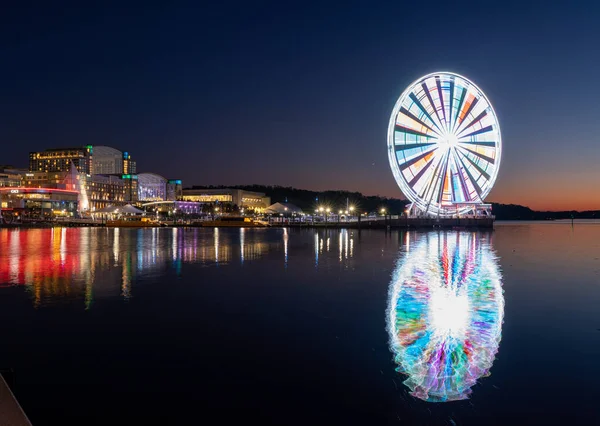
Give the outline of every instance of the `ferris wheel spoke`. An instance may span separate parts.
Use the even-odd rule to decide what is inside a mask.
[[[450,93],[449,98],[448,119],[448,129],[452,129],[452,111],[454,96],[454,90],[455,86],[453,78],[451,81],[450,79]]]
[[[461,162],[463,165],[463,169],[469,178],[470,181],[477,193],[477,196],[480,197],[482,192],[483,192],[481,187],[471,172],[470,168],[465,164],[462,160],[462,158],[469,160],[468,157],[461,153],[461,157],[462,155]],[[470,201],[473,201],[469,194],[469,197]],[[472,164],[471,160],[469,163]]]
[[[480,121],[486,116],[487,116],[487,110],[485,110],[482,112],[469,123],[468,125],[461,129],[462,125],[457,129],[456,134],[456,135],[460,137],[461,133],[465,131]],[[464,125],[464,120],[463,123]]]
[[[443,94],[441,86],[441,81],[439,76],[436,76],[436,85],[441,106],[442,113],[444,121],[445,128],[448,129],[448,124],[446,116],[446,113],[444,105]]]
[[[432,155],[437,149],[437,145],[432,145],[432,149],[430,149],[411,159],[401,164],[400,165],[400,170],[403,171],[408,168],[409,168],[419,161],[424,159],[428,156]]]
[[[439,136],[439,134],[437,130],[435,130],[418,117],[413,114],[408,110],[404,107],[401,107],[400,112],[401,113],[410,118],[424,127],[431,131],[434,135]]]
[[[444,162],[442,167],[442,171],[440,175],[440,184],[438,188],[437,198],[437,203],[441,205],[443,198],[443,192],[447,177],[448,166],[450,157],[450,150],[449,150],[445,153],[444,158]]]
[[[429,134],[410,128],[400,124],[396,124],[395,129],[396,132],[412,134],[412,135],[424,137],[428,139],[437,138],[437,136],[427,135]]]
[[[452,153],[454,161],[455,168],[455,172],[458,177],[459,182],[461,190],[462,190],[463,200],[469,200],[469,193],[467,184],[461,171],[462,162],[459,157],[457,150],[453,150]],[[455,198],[456,200],[456,195]]]
[[[463,144],[468,145],[473,145],[491,147],[495,147],[497,146],[497,142],[493,141],[464,141],[458,140],[459,146]]]
[[[437,185],[438,178],[435,178],[440,175],[438,174],[440,167],[444,162],[448,155],[448,150],[440,156],[438,156],[439,160],[437,163],[425,192],[424,193],[424,199],[427,199],[427,209],[430,206],[434,196]]]
[[[434,111],[439,123],[440,127],[443,128],[444,126],[442,122],[442,120],[439,115],[439,111],[438,111],[431,95],[431,93],[426,83],[424,81],[421,86],[424,91],[429,102]]]
[[[491,164],[495,164],[495,159],[493,158],[480,153],[472,150],[466,147],[458,146],[461,151],[461,152],[465,151],[487,162]]]
[[[467,90],[468,89],[464,88],[462,90],[461,96],[459,100],[454,119],[454,123],[451,129],[452,132],[454,132],[456,126],[459,120],[459,116],[465,99],[466,98]]]
[[[428,118],[437,129],[441,135],[442,131],[436,122],[429,113],[414,93],[410,93],[409,97],[417,106]]]
[[[432,164],[433,164],[433,160],[430,161],[426,163],[426,164],[408,183],[411,188],[413,188],[416,184],[423,176],[429,169]]]
[[[461,139],[486,133],[493,131],[493,126],[491,125],[489,125],[485,127],[472,132],[465,135],[461,135],[460,137]]]
[[[482,168],[468,156],[465,155],[464,158],[466,158],[473,167],[482,175],[489,181],[491,178],[491,176]]]
[[[409,150],[411,149],[429,147],[433,147],[437,144],[435,142],[432,142],[428,143],[419,143],[409,144],[395,145],[395,148],[394,148],[396,152],[401,151]]]
[[[459,128],[471,112],[480,99],[478,98],[473,98],[473,99],[465,111],[462,112],[459,117],[459,121],[457,123],[457,129],[455,129],[455,131]]]

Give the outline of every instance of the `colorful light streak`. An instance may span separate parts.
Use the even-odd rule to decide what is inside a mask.
[[[472,393],[471,388],[479,378],[488,376],[500,343],[504,308],[504,300],[499,266],[489,241],[484,238],[484,234],[472,233],[444,233],[428,233],[415,243],[398,265],[389,288],[387,323],[391,349],[398,365],[397,371],[408,376],[404,383],[411,391],[411,395],[428,402],[442,402],[466,399]]]

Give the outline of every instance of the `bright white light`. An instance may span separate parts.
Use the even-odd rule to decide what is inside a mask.
[[[458,144],[458,139],[457,135],[453,134],[454,133],[449,133],[447,136],[447,142],[450,147],[456,147]]]
[[[469,323],[469,303],[467,295],[464,291],[457,293],[456,289],[445,287],[439,287],[431,294],[430,305],[430,314],[432,329],[438,336],[451,337],[463,339]]]

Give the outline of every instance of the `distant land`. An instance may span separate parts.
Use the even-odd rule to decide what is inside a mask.
[[[272,203],[286,201],[299,207],[306,212],[311,212],[319,206],[329,207],[334,211],[345,209],[346,203],[356,207],[357,211],[364,213],[377,212],[384,208],[391,214],[400,214],[405,208],[409,201],[405,200],[380,196],[366,196],[361,193],[339,190],[315,191],[280,186],[248,185],[214,186],[193,186],[194,189],[238,188],[250,191],[262,192],[271,198]],[[541,220],[564,219],[600,219],[600,210],[580,211],[535,211],[525,206],[512,204],[504,204],[491,202],[493,212],[497,220]]]

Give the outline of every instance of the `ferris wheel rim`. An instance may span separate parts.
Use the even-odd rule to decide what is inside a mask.
[[[422,84],[429,79],[442,76],[448,79],[460,80],[467,85],[467,89],[470,88],[474,92],[478,99],[483,99],[487,109],[489,108],[494,125],[493,129],[495,137],[494,146],[494,162],[495,166],[491,175],[481,192],[477,191],[477,195],[482,202],[491,191],[497,179],[502,156],[502,136],[498,116],[490,100],[483,90],[474,82],[468,78],[455,72],[449,71],[435,71],[420,77],[407,86],[395,102],[389,122],[387,135],[388,157],[393,175],[403,194],[419,209],[433,213],[447,213],[447,208],[443,207],[441,202],[434,202],[435,207],[430,209],[431,199],[425,207],[425,202],[404,177],[400,168],[400,164],[396,154],[396,147],[395,136],[397,121],[404,102],[409,95],[413,93],[418,84]],[[431,104],[435,111],[436,106]],[[435,120],[431,121],[435,124]],[[458,211],[458,203],[456,207]]]

